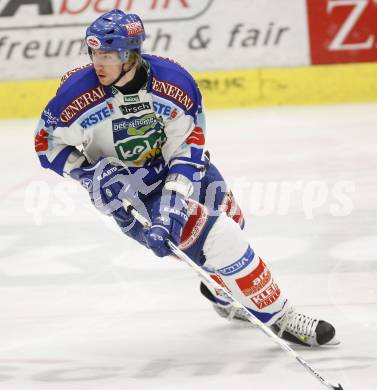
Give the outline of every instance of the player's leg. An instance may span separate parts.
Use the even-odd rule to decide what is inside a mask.
[[[203,268],[209,272],[212,278],[225,287],[262,322],[272,327],[279,335],[287,340],[301,344],[311,346],[334,343],[335,331],[334,327],[325,321],[310,317],[294,310],[284,295],[265,262],[251,248],[243,232],[233,220],[222,214],[211,229],[203,246],[205,261]],[[214,289],[213,290],[208,285],[204,295],[211,300],[215,300],[214,304],[218,307],[223,308],[237,319],[237,313],[231,313],[232,307],[230,303]]]

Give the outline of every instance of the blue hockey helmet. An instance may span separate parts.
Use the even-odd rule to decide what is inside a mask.
[[[139,16],[135,14],[125,14],[122,10],[115,9],[97,18],[87,29],[85,42],[86,41],[90,54],[92,50],[117,51],[120,53],[122,60],[127,61],[130,51],[135,51],[140,54],[143,41],[145,40],[145,32],[143,23]]]

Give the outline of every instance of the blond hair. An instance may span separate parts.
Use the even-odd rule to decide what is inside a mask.
[[[140,55],[135,51],[131,51],[129,58],[127,62],[128,65],[132,65],[132,64],[136,65],[137,70],[138,69],[141,67],[142,63],[142,59]]]

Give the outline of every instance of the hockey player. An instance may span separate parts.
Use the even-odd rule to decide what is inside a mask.
[[[172,253],[166,242],[167,238],[176,244],[220,284],[227,289],[260,320],[285,339],[309,346],[335,343],[335,328],[327,322],[297,312],[289,303],[263,260],[254,253],[243,232],[244,220],[242,213],[226,183],[205,151],[205,119],[200,91],[190,74],[174,61],[140,53],[145,36],[144,26],[139,16],[114,10],[101,16],[87,28],[85,41],[92,63],[70,71],[64,75],[56,94],[43,112],[35,134],[35,146],[41,165],[65,177],[79,181],[89,193],[92,203],[103,212],[112,216],[125,234],[150,249],[160,258]],[[241,320],[246,319],[215,289],[202,283],[201,291],[213,304],[215,309],[221,316]],[[122,207],[122,198],[130,199],[138,211],[151,221],[151,227],[148,231]]]

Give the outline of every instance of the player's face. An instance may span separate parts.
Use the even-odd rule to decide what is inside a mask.
[[[113,81],[117,79],[122,69],[123,65],[116,51],[109,51],[93,50],[92,55],[92,59],[96,73],[102,85],[109,85],[113,83]]]

